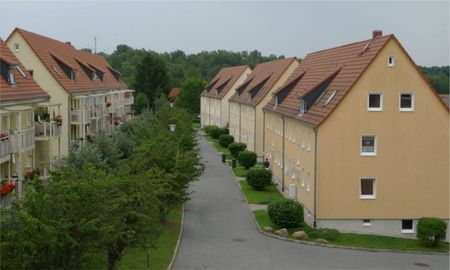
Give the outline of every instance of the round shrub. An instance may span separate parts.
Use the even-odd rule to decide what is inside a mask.
[[[246,179],[248,183],[253,189],[258,190],[264,190],[266,186],[270,185],[272,180],[272,174],[271,170],[269,170],[261,168],[254,168],[250,170],[249,170],[246,176]]]
[[[246,144],[242,143],[240,143],[234,142],[236,143],[231,143],[228,147],[229,150],[231,154],[234,158],[238,158],[238,154],[243,151],[246,150]]]
[[[340,232],[334,229],[324,228],[315,228],[317,229],[312,229],[310,230],[312,231],[308,232],[308,236],[312,238],[320,238],[325,239],[329,241],[333,241],[339,238],[340,234]]]
[[[248,169],[252,167],[256,164],[257,160],[257,156],[255,152],[247,151],[241,151],[238,155],[238,160],[241,165],[246,169]]]
[[[216,126],[212,126],[209,130],[209,134],[213,139],[217,139],[223,134],[223,130]]]
[[[280,228],[294,228],[298,227],[303,223],[304,217],[303,210],[303,206],[299,202],[289,199],[282,199],[275,201],[271,202],[268,206],[268,214],[271,222]]]
[[[222,134],[227,135],[229,135],[229,128],[228,127],[224,127],[223,129],[222,127]]]
[[[224,134],[225,135],[220,135],[219,138],[219,142],[221,146],[227,148],[230,144],[234,142],[234,137],[232,135],[228,135]]]
[[[211,125],[207,125],[203,127],[204,132],[209,135],[210,135],[210,132],[211,128],[216,127],[216,126]]]
[[[417,226],[417,238],[419,238],[424,245],[432,246],[436,246],[445,239],[446,235],[447,224],[442,220],[438,218],[430,217],[425,217],[419,219]]]

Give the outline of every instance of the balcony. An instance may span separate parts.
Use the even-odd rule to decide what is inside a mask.
[[[57,123],[52,121],[52,122],[35,123],[35,132],[36,140],[46,140],[59,137],[61,132],[61,128]]]
[[[127,97],[127,95],[125,95],[124,101],[124,105],[130,105],[134,104],[134,97],[135,96],[131,95]]]
[[[26,129],[19,132],[19,134],[18,134],[21,140],[21,151],[24,151],[32,149],[35,147],[35,131],[34,127],[32,128]]]
[[[90,122],[91,118],[90,113],[89,111],[79,110],[72,110],[70,115],[70,119],[71,123],[76,124],[81,123],[84,121],[85,124],[87,124]],[[84,113],[84,115],[85,119],[83,121],[82,117]]]
[[[0,139],[0,163],[2,163],[8,161],[9,161],[11,152],[9,136],[5,136]]]

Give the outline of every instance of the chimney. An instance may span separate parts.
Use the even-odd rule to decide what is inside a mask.
[[[70,41],[67,41],[66,44],[71,45],[72,45]]]
[[[374,39],[378,37],[381,37],[382,35],[382,30],[374,30],[372,33],[372,39]]]

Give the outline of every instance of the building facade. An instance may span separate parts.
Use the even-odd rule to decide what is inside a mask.
[[[251,69],[246,65],[240,66],[222,68],[218,73],[205,88],[201,95],[201,126],[209,125],[213,125],[221,127],[226,127],[229,123],[230,119],[229,100],[234,93],[236,88],[244,81],[251,72]]]
[[[376,30],[371,39],[309,54],[305,58],[284,85],[278,89],[272,100],[265,106],[265,154],[271,161],[274,176],[284,191],[301,202],[305,208],[305,220],[313,226],[335,228],[341,231],[415,238],[417,221],[420,217],[433,216],[449,221],[449,110],[423,75],[397,39],[392,35],[383,36]]]
[[[256,152],[259,157],[263,157],[264,123],[264,116],[262,108],[271,98],[272,93],[286,81],[299,64],[297,58],[287,58],[258,64],[252,72],[241,85],[237,87],[235,92],[229,100],[230,120],[230,134],[234,136],[235,140],[246,144],[248,150]]]

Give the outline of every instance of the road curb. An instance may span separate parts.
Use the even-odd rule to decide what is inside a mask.
[[[180,228],[178,238],[174,252],[170,263],[168,267],[167,266],[167,270],[171,270],[178,254],[180,244],[182,235],[183,234],[184,224],[185,206],[185,202],[182,207],[182,214]]]
[[[430,252],[410,251],[405,251],[385,249],[374,249],[358,247],[342,246],[338,245],[326,244],[319,243],[295,239],[282,237],[274,234],[268,233],[261,229],[257,221],[253,211],[250,206],[242,190],[238,180],[229,166],[227,166],[233,176],[235,181],[238,186],[242,196],[249,210],[257,228],[260,233],[266,236],[280,240],[284,241],[293,242],[306,245],[340,249],[355,250],[370,252],[375,252],[398,253],[414,254],[435,255],[449,255],[449,253]]]

